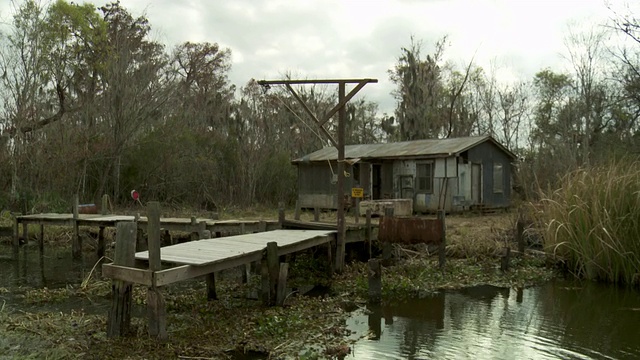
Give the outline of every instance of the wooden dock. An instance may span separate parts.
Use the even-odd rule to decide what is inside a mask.
[[[232,268],[261,260],[268,243],[273,242],[277,243],[277,257],[335,241],[336,231],[318,230],[275,230],[265,232],[199,240],[168,246],[161,248],[160,261],[165,264],[172,264],[170,268],[153,272],[145,268],[135,268],[118,266],[113,264],[103,264],[103,276],[119,280],[128,281],[147,286],[163,286],[176,282]],[[149,251],[135,252],[135,259],[139,261],[149,261]]]
[[[112,338],[129,333],[132,285],[137,284],[147,286],[147,308],[150,336],[166,339],[166,305],[162,294],[161,287],[177,282],[202,276],[206,278],[208,299],[216,299],[215,280],[215,273],[224,270],[244,265],[245,275],[250,263],[260,262],[262,279],[261,296],[264,305],[283,305],[286,298],[286,280],[288,273],[288,263],[281,263],[282,256],[314,247],[325,246],[329,265],[329,270],[333,272],[333,264],[343,263],[345,258],[333,257],[338,241],[338,232],[333,229],[298,230],[285,229],[217,238],[206,238],[210,231],[201,231],[203,239],[164,247],[160,246],[160,210],[158,202],[149,202],[148,207],[148,216],[147,229],[149,250],[136,252],[134,239],[139,225],[134,222],[121,222],[117,223],[115,256],[112,264],[102,264],[103,276],[113,279],[112,294],[112,303],[107,322],[107,335]],[[285,227],[284,213],[280,212],[278,226]]]
[[[104,255],[104,228],[114,228],[119,222],[136,222],[139,229],[147,230],[148,218],[144,216],[122,215],[80,214],[58,213],[43,213],[41,214],[22,215],[15,218],[13,234],[15,247],[19,246],[20,237],[27,243],[29,237],[28,232],[28,224],[40,225],[39,236],[38,240],[42,246],[44,226],[68,226],[74,228],[74,235],[72,239],[72,251],[74,258],[81,258],[82,243],[79,231],[79,227],[99,227],[98,240],[98,247],[97,251],[99,256]],[[268,231],[280,228],[278,221],[272,220],[217,220],[195,217],[185,218],[166,217],[168,218],[160,218],[160,226],[162,231],[178,231],[192,233],[200,233],[205,230],[218,234],[224,233],[239,234]],[[22,233],[19,232],[22,226]]]

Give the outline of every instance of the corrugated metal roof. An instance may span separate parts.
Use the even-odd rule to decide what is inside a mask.
[[[491,141],[510,156],[515,158],[514,154],[497,142],[490,136],[476,136],[474,137],[466,137],[442,139],[431,139],[389,143],[372,144],[350,145],[345,146],[345,159],[399,158],[408,157],[434,157],[456,155],[469,149],[485,141]],[[334,147],[327,147],[292,161],[295,163],[300,162],[308,162],[333,160],[337,160],[337,149]]]

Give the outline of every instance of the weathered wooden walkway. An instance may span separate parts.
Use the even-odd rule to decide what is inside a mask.
[[[167,337],[166,326],[166,307],[160,287],[173,283],[202,276],[206,278],[208,299],[216,299],[215,280],[215,273],[224,270],[244,265],[245,275],[249,264],[260,261],[261,267],[262,285],[261,297],[265,305],[282,305],[286,298],[286,280],[288,272],[288,263],[281,263],[281,256],[318,246],[325,246],[329,265],[329,271],[333,272],[333,266],[344,262],[344,258],[339,258],[334,249],[339,245],[338,232],[332,229],[297,230],[285,229],[217,238],[211,238],[208,229],[200,232],[203,239],[164,247],[160,246],[160,210],[158,202],[150,202],[148,206],[148,217],[147,228],[149,251],[135,251],[135,232],[139,225],[134,222],[118,222],[114,263],[102,265],[103,276],[113,279],[112,304],[107,323],[107,334],[111,337],[127,334],[130,323],[131,295],[131,285],[136,284],[147,286],[147,301],[149,328],[149,335],[163,338]],[[286,225],[283,210],[279,215],[278,226],[282,228]],[[301,227],[303,223],[288,223],[289,226]],[[370,236],[370,228],[366,233]]]
[[[42,239],[44,232],[44,226],[69,226],[74,228],[74,235],[72,239],[72,251],[74,258],[81,258],[82,243],[79,231],[80,226],[99,227],[97,252],[100,257],[104,254],[104,228],[116,227],[118,222],[130,222],[135,221],[140,229],[146,230],[148,221],[146,216],[120,215],[51,213],[41,213],[43,214],[22,215],[15,218],[13,234],[14,238],[13,244],[17,249],[21,237],[26,243],[29,237],[28,232],[28,224],[40,225],[38,241],[42,247]],[[205,230],[218,234],[225,233],[240,234],[273,230],[280,227],[277,221],[271,220],[266,221],[260,220],[217,220],[193,217],[189,218],[181,218],[169,217],[160,219],[161,229],[165,231],[179,231],[193,233],[200,233]],[[22,226],[22,233],[19,232]]]
[[[112,264],[103,264],[103,276],[111,278],[126,281],[148,286],[163,286],[176,282],[236,267],[261,260],[268,243],[273,242],[277,243],[277,255],[280,256],[304,250],[309,248],[335,241],[336,231],[316,230],[275,230],[265,232],[199,240],[168,246],[161,248],[160,261],[166,265],[171,264],[170,268],[153,272],[145,268],[136,268],[119,266]],[[149,250],[135,253],[135,259],[139,261],[149,261]]]

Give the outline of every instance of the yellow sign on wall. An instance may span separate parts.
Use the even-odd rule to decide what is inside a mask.
[[[364,196],[364,189],[362,188],[352,188],[352,195],[350,195],[354,198],[363,198]]]

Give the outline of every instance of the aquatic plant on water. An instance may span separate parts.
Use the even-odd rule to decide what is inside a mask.
[[[560,257],[569,271],[580,277],[592,280],[601,280],[617,283],[638,284],[640,271],[640,161],[625,161],[581,170],[568,174],[562,181],[562,187],[543,196],[543,207],[540,214],[546,226],[545,247],[548,252]]]

